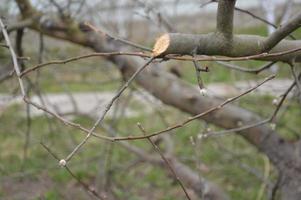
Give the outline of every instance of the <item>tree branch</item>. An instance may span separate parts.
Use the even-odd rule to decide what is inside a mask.
[[[274,61],[267,63],[260,67],[256,69],[245,68],[238,66],[232,64],[227,62],[218,61],[216,62],[230,69],[239,71],[253,74],[258,74],[263,71],[269,68],[275,64],[277,62],[275,61]]]
[[[7,32],[9,33],[13,31],[25,28],[31,25],[32,25],[34,20],[31,18],[27,19],[26,19],[22,21],[17,22],[13,24],[8,25],[7,28]],[[1,33],[0,36],[0,42],[3,38],[3,36]]]
[[[217,32],[222,34],[225,38],[229,40],[232,38],[233,34],[233,17],[236,0],[219,0],[218,2],[217,21]]]
[[[263,51],[268,51],[272,49],[274,47],[281,41],[291,33],[295,30],[301,26],[301,12],[299,12],[294,18],[281,26],[267,38],[264,42],[264,47]]]
[[[194,34],[168,33],[163,35],[157,39],[153,48],[153,56],[163,57],[169,54],[190,55],[196,49],[196,53],[199,55],[217,55],[235,57],[255,55],[261,53],[266,39],[267,38],[259,36],[251,35],[234,35],[231,44],[231,46],[225,47],[226,42],[223,38],[219,37],[214,33],[194,35]],[[289,41],[291,40],[281,40],[269,53],[277,53],[301,47],[301,40]],[[295,62],[301,62],[301,52],[288,53],[289,54],[270,57],[258,58],[254,58],[254,59],[270,61],[278,61],[289,62],[295,58]]]
[[[164,56],[168,54],[190,55],[196,49],[196,54],[201,55],[219,55],[224,56],[239,57],[260,54],[264,48],[264,42],[267,38],[253,35],[234,35],[231,44],[226,41],[224,37],[218,37],[216,33],[202,34],[190,34],[168,33],[159,37],[153,48],[153,56]],[[47,24],[58,24],[63,29],[60,31],[53,30],[51,26],[45,26],[42,21],[35,20],[35,21],[31,28],[50,36],[74,42],[81,45],[93,47],[99,42],[100,38],[107,40],[94,32],[84,33],[77,27],[80,27],[80,23],[70,20],[70,23],[52,21]],[[298,48],[301,46],[301,41],[299,40],[293,41],[283,40],[270,51],[270,53],[274,53],[281,52]],[[15,0],[19,5],[23,17],[32,18],[40,15],[42,13],[39,13],[33,9],[27,0]],[[294,57],[296,62],[301,62],[301,51],[279,56],[259,58],[261,60],[290,62]],[[229,2],[234,5],[234,0],[224,0],[228,6]],[[111,47],[109,51],[114,51],[117,44]],[[25,10],[24,7],[30,9],[30,12]],[[70,32],[72,32],[73,37],[70,37]],[[224,26],[229,28],[229,24]],[[106,43],[111,41],[101,41]],[[31,13],[30,17],[26,14]]]
[[[244,13],[262,22],[275,28],[276,29],[278,28],[276,24],[272,23],[261,17],[249,11],[235,6],[235,10],[240,12],[243,13]],[[211,3],[218,3],[218,0],[211,0],[207,2],[200,6],[203,7]],[[289,36],[291,39],[296,40],[296,39],[293,35],[289,35]]]
[[[30,17],[34,16],[32,15],[37,12],[32,6],[30,2],[30,0],[15,0],[19,9],[22,14],[23,17],[26,18],[30,16]]]
[[[182,189],[185,194],[185,195],[188,200],[192,200],[191,199],[184,185],[180,179],[179,178],[175,171],[171,165],[170,162],[164,155],[161,151],[159,147],[153,142],[151,138],[147,138],[147,139],[158,153],[164,162],[167,167],[173,175],[176,181],[178,182]],[[137,125],[144,134],[147,134],[145,130],[139,122]]]
[[[217,185],[212,182],[193,170],[191,168],[180,161],[171,153],[169,154],[167,153],[163,155],[168,157],[169,163],[180,180],[181,180],[187,185],[194,190],[197,195],[205,200],[228,200],[229,198],[224,191],[220,189]],[[137,156],[144,161],[148,162],[154,165],[164,168],[164,161],[158,157],[150,154],[142,149],[136,146],[132,145],[126,141],[121,141],[117,144],[119,144],[124,148]],[[101,126],[112,136],[117,136],[116,131],[104,125]]]

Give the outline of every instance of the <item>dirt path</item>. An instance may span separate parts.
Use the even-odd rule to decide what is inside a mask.
[[[46,106],[51,110],[61,114],[71,114],[75,111],[84,114],[88,114],[94,116],[98,116],[103,110],[105,106],[115,94],[114,92],[82,92],[69,95],[65,93],[50,93],[43,96],[43,100]],[[142,93],[134,92],[132,100],[128,105],[126,102],[126,98],[121,98],[119,101],[125,105],[124,115],[130,117],[137,116],[142,112],[152,112],[152,108],[151,104],[161,105],[161,102],[145,92]],[[208,95],[224,98],[234,96],[254,86],[259,82],[253,81],[237,82],[234,85],[230,85],[222,83],[216,83],[208,85]],[[280,79],[270,81],[258,88],[254,93],[261,95],[271,95],[277,97],[281,95],[292,82],[292,80],[286,79],[278,80]],[[15,104],[22,104],[22,100],[21,97],[15,97],[5,94],[0,94],[0,113],[4,111],[8,106]],[[31,107],[31,116],[39,116],[43,114],[43,111]],[[34,96],[30,99],[37,104],[43,105],[40,97]],[[107,116],[109,117],[113,115],[113,109],[111,109]]]

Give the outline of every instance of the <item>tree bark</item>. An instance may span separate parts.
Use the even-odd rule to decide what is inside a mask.
[[[162,57],[169,54],[190,55],[196,50],[197,55],[218,55],[223,56],[238,57],[254,55],[262,53],[265,48],[264,45],[267,38],[259,36],[251,35],[234,35],[230,44],[224,37],[219,34],[215,33],[203,34],[190,34],[172,33],[168,33],[163,35],[157,39],[153,49],[153,55]],[[281,40],[269,53],[277,53],[299,48],[300,48],[301,44],[301,40],[297,40],[293,41],[289,40]],[[301,50],[296,52],[283,55],[259,58],[259,60],[274,61],[290,62],[295,59],[295,62],[301,62]]]

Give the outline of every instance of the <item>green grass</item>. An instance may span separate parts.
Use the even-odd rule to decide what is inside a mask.
[[[255,199],[261,185],[258,179],[239,166],[241,163],[262,171],[264,167],[262,156],[241,138],[230,135],[216,138],[211,138],[201,141],[197,140],[197,136],[204,128],[204,124],[196,121],[178,130],[172,137],[174,141],[176,155],[186,164],[198,172],[197,161],[201,161],[208,167],[208,171],[200,172],[204,176],[222,186],[230,195],[234,199]],[[43,117],[33,118],[32,127],[31,144],[29,150],[29,155],[24,167],[24,171],[30,170],[33,176],[38,177],[46,171],[53,184],[58,186],[58,190],[50,189],[45,195],[46,199],[64,198],[64,188],[74,180],[66,171],[58,166],[56,160],[38,144],[41,139],[61,158],[65,157],[84,136],[75,129],[67,128],[59,123],[55,122],[53,132],[49,131],[47,120]],[[141,199],[143,195],[142,191],[152,191],[157,199],[181,199],[183,194],[174,190],[181,191],[178,185],[166,176],[165,170],[150,165],[146,163],[133,166],[126,170],[125,166],[129,166],[136,160],[136,156],[130,153],[116,143],[112,148],[110,159],[111,179],[119,185],[114,190],[119,198]],[[1,177],[19,173],[23,162],[22,155],[23,150],[24,136],[16,131],[16,127],[20,130],[25,130],[26,124],[25,118],[17,114],[19,107],[15,105],[1,115],[0,120],[4,125],[0,132],[1,145],[0,143],[1,159],[6,162],[1,162]],[[108,160],[107,153],[111,144],[92,138],[85,146],[73,159],[70,166],[74,173],[84,181],[90,183],[102,168],[99,168],[99,160]],[[155,114],[131,118],[126,118],[120,121],[119,128],[123,134],[142,134],[135,124],[139,122],[150,132],[166,127]],[[270,97],[257,98],[249,96],[241,100],[241,105],[264,115],[273,109]],[[300,124],[300,119],[296,118],[301,112],[295,108],[299,105],[293,103],[287,112],[282,123]],[[172,109],[167,111],[167,120],[177,122],[181,121],[188,116]],[[75,119],[75,123],[80,123],[87,127],[91,126],[91,120],[81,116]],[[151,153],[152,147],[145,141],[131,142]],[[243,155],[233,160],[219,144],[235,153]],[[194,138],[199,143],[195,146],[191,144],[190,137]],[[255,99],[265,110],[256,108]]]

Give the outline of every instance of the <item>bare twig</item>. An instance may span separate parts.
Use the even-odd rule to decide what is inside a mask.
[[[262,22],[275,28],[275,29],[279,27],[275,24],[257,15],[256,15],[253,13],[247,10],[240,8],[236,6],[235,5],[235,10],[245,14],[249,15],[255,19],[256,19]],[[206,2],[201,5],[200,7],[202,7],[206,6],[211,3],[216,3],[219,1],[217,0],[210,0]],[[291,34],[290,33],[289,37],[295,40],[297,39]]]
[[[54,0],[48,0],[52,3],[51,4],[55,6],[61,18],[64,18],[66,14],[64,11],[64,8],[60,6],[62,5],[58,5],[60,4]]]
[[[197,56],[194,58],[187,56],[178,56],[170,54],[171,55],[167,55],[163,58],[170,59],[187,61],[193,61],[191,60],[200,61],[239,61],[257,59],[262,59],[271,58],[275,57],[289,54],[297,52],[301,50],[301,48],[295,48],[290,50],[274,53],[262,53],[254,55],[245,56],[237,57],[217,56]]]
[[[110,34],[106,33],[103,31],[99,29],[87,22],[83,23],[92,30],[97,33],[101,33],[100,34],[105,36],[111,39],[118,41],[127,45],[132,46],[134,47],[142,50],[151,52],[153,50],[151,49],[146,47],[132,42],[115,36],[113,36]]]
[[[263,71],[269,68],[274,64],[276,63],[276,61],[270,62],[266,64],[265,64],[257,69],[251,69],[240,67],[230,63],[219,61],[216,62],[218,63],[230,69],[231,69],[243,72],[254,74],[258,74]]]
[[[296,63],[292,62],[290,64],[289,62],[291,69],[291,71],[295,81],[299,94],[301,94],[301,84],[295,69],[295,64]]]
[[[205,69],[203,69],[201,68],[198,63],[194,60],[191,62],[193,62],[195,69],[197,79],[198,85],[202,94],[204,95],[206,90],[205,90],[203,81],[201,77],[201,71],[203,71],[208,72],[209,70],[207,66]],[[195,53],[194,51],[192,56],[195,57]]]
[[[31,132],[31,123],[32,121],[30,113],[30,106],[28,103],[26,106],[26,125],[25,136],[25,140],[23,148],[23,159],[22,163],[23,162],[21,167],[21,171],[23,171],[23,169],[24,169],[28,154],[28,150],[30,142]]]
[[[123,86],[111,100],[105,108],[104,112],[99,117],[96,121],[92,128],[91,128],[89,132],[81,143],[77,145],[74,149],[66,158],[66,162],[70,160],[77,151],[86,143],[88,139],[92,136],[93,132],[96,128],[103,120],[105,116],[112,106],[113,104],[121,95],[129,85],[137,76],[142,71],[154,60],[154,57],[152,57],[131,76]]]
[[[192,117],[190,117],[186,120],[173,126],[167,128],[163,130],[158,131],[147,135],[139,136],[134,136],[120,137],[116,137],[115,136],[114,141],[125,140],[135,140],[148,138],[167,132],[175,129],[180,128],[186,125],[192,121],[208,114],[215,111],[220,109],[226,105],[232,102],[249,93],[259,87],[266,82],[276,77],[273,75],[267,78],[257,85],[253,87],[234,97],[230,98],[218,105],[204,112],[199,114]]]
[[[14,73],[14,69],[10,69],[10,67],[8,66],[6,67],[4,67],[0,72],[0,83],[1,83],[6,80],[12,77]]]
[[[49,114],[59,120],[64,124],[78,129],[86,133],[89,133],[89,129],[85,128],[79,124],[69,121],[66,119],[62,117],[56,113],[51,111],[45,107],[39,105],[31,101],[27,98],[24,98],[24,101],[29,104],[35,107],[40,110],[43,110],[44,112]],[[112,141],[112,138],[106,136],[95,134],[97,133],[92,133],[92,135],[100,139],[102,139]]]
[[[251,124],[246,125],[239,127],[236,128],[219,131],[213,132],[209,132],[200,135],[202,138],[213,137],[225,135],[227,134],[240,132],[244,130],[245,130],[259,126],[266,124],[266,123],[275,122],[276,117],[283,103],[292,89],[293,89],[296,84],[296,81],[294,81],[290,86],[283,94],[277,106],[274,111],[270,117],[264,120]]]
[[[148,140],[157,152],[161,157],[165,164],[169,169],[173,175],[176,180],[179,184],[184,192],[186,196],[186,198],[190,200],[191,199],[185,187],[178,176],[177,175],[175,171],[171,165],[171,164],[168,159],[164,156],[159,147],[153,142],[151,138],[147,137],[149,138],[147,138]],[[148,135],[147,134],[145,130],[141,124],[139,122],[137,125],[144,135]]]
[[[33,71],[46,66],[50,65],[61,64],[65,64],[70,62],[77,61],[83,59],[92,57],[107,56],[126,55],[138,56],[145,57],[152,57],[147,54],[144,54],[140,52],[132,52],[134,53],[128,52],[106,52],[104,53],[92,53],[84,55],[74,57],[63,60],[55,60],[44,63],[39,64],[33,67],[29,68],[23,72],[21,73],[21,77]]]
[[[40,33],[39,36],[39,47],[38,62],[39,64],[43,62],[43,58],[44,48],[45,50],[44,45],[44,37],[43,33]]]
[[[149,12],[151,12],[156,16],[157,20],[156,20],[159,24],[160,25],[162,24],[168,32],[176,32],[176,30],[174,26],[174,23],[173,25],[171,24],[170,23],[166,18],[166,17],[163,16],[161,12],[160,12],[156,9],[149,3],[145,1],[139,0],[133,0],[135,1],[141,5],[143,7]]]
[[[12,46],[7,32],[4,24],[3,23],[1,17],[0,20],[0,27],[4,36],[6,43],[9,48],[11,55],[14,67],[19,83],[21,92],[23,97],[25,97],[26,94],[25,91],[23,82],[20,76],[21,73],[20,70],[18,63],[18,60],[16,55]]]
[[[256,15],[253,13],[247,10],[241,8],[235,7],[235,11],[236,10],[243,13],[247,14],[253,17],[253,18],[258,20],[266,24],[271,26],[276,29],[279,27],[275,24],[257,15]],[[296,40],[296,38],[291,34],[288,35],[291,39]]]
[[[70,175],[84,188],[87,192],[92,194],[95,197],[100,200],[103,200],[107,198],[105,197],[103,197],[99,194],[93,189],[74,174],[67,165],[65,165],[63,166]],[[51,151],[49,147],[48,147],[43,143],[42,142],[40,143],[49,154],[58,161],[59,161],[59,159],[57,155]]]
[[[24,29],[18,29],[16,32],[16,41],[15,39],[16,52],[17,56],[18,56],[21,73],[25,68],[24,60],[23,59],[19,59],[20,57],[23,58],[24,55],[23,50],[23,46],[22,48],[24,33]]]

